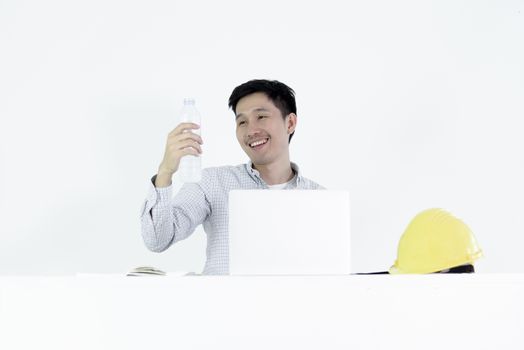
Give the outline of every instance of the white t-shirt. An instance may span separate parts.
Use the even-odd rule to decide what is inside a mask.
[[[287,185],[294,181],[296,174],[291,180],[285,183],[272,185],[267,185],[268,189],[273,190],[280,190],[284,189]]]

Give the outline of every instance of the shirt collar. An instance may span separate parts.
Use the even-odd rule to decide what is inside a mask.
[[[296,163],[290,162],[291,167],[294,172],[294,177],[291,181],[286,188],[298,186],[302,180],[302,178],[299,167]],[[256,181],[260,183],[265,184],[264,180],[261,177],[259,171],[254,168],[251,160],[245,164],[248,174]]]

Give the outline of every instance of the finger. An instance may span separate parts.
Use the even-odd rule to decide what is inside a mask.
[[[202,142],[201,138],[192,136],[190,135],[178,135],[178,136],[171,139],[167,141],[167,147],[174,150],[182,148],[187,145],[191,145],[195,144],[201,146]]]
[[[193,132],[185,132],[187,133],[182,133],[177,135],[173,135],[170,140],[172,142],[178,142],[186,140],[191,139],[200,144],[203,144],[203,141],[200,135],[192,133]]]
[[[193,148],[199,152],[197,153],[202,153],[202,150],[200,144],[192,140],[184,140],[186,141],[179,142],[171,146],[172,151],[176,152],[190,147],[191,148]]]
[[[179,150],[179,154],[181,158],[182,157],[186,155],[191,155],[198,156],[202,153],[192,147],[186,147],[186,148]]]
[[[187,130],[199,129],[201,127],[197,124],[193,123],[180,123],[176,128],[171,131],[169,135],[171,136],[173,134],[178,134],[182,133]]]

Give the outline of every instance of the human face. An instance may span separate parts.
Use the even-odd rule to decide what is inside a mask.
[[[264,93],[258,92],[246,96],[239,100],[236,107],[236,133],[238,142],[244,151],[255,165],[268,165],[280,161],[289,161],[289,134],[293,132],[296,126],[296,116],[293,112],[283,119],[282,113]]]

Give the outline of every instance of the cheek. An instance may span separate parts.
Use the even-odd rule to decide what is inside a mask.
[[[281,138],[286,138],[288,134],[287,133],[287,127],[285,124],[281,124],[279,125],[275,125],[272,131],[274,135],[278,135],[280,139]]]
[[[241,130],[240,132],[238,128],[236,131],[236,136],[237,140],[241,145],[242,143],[243,136]]]

